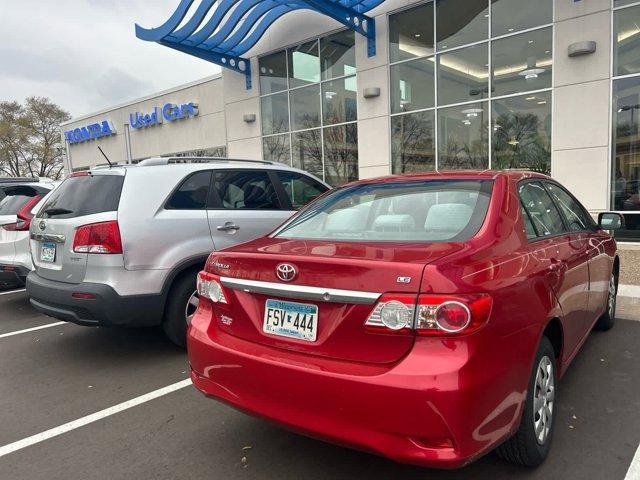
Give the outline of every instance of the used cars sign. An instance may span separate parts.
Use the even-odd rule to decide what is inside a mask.
[[[161,124],[165,121],[172,122],[177,120],[196,117],[199,113],[197,103],[190,102],[190,103],[179,105],[170,103],[166,103],[162,108],[157,107],[148,113],[143,113],[135,112],[130,114],[130,126],[135,129],[146,127],[155,126]]]

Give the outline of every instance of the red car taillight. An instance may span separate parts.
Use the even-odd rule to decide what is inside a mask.
[[[73,251],[77,253],[102,254],[122,254],[123,252],[119,226],[117,221],[100,222],[79,227],[76,231],[73,243]]]
[[[228,303],[222,287],[218,280],[213,276],[203,271],[198,274],[197,279],[197,291],[200,298],[205,298],[215,303]]]
[[[10,231],[28,231],[30,226],[31,221],[33,216],[31,211],[36,204],[42,199],[42,195],[36,195],[29,200],[20,210],[17,214],[18,221],[14,224],[7,225],[3,226],[4,229]]]
[[[380,333],[403,334],[415,334],[421,336],[439,336],[466,335],[474,332],[481,328],[487,321],[491,312],[492,300],[490,296],[485,294],[463,295],[424,295],[386,294],[380,300],[365,323],[366,328],[371,331]]]

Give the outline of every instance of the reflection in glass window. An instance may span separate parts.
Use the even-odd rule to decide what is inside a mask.
[[[260,84],[261,94],[273,93],[287,89],[287,78],[286,57],[286,53],[283,51],[259,58]]]
[[[265,135],[285,132],[289,130],[289,122],[288,107],[287,92],[261,97],[261,107],[262,131]]]
[[[439,169],[483,169],[488,167],[488,137],[487,133],[488,103],[483,103],[473,104],[441,109],[438,110],[438,163]]]
[[[492,0],[492,10],[491,14],[492,28],[492,36],[495,37],[526,29],[551,23],[553,18],[553,0]]]
[[[392,166],[392,173],[397,174],[428,171],[435,169],[434,126],[434,118],[435,114],[433,110],[391,117]]]
[[[634,211],[638,214],[625,214],[626,229],[615,232],[617,238],[635,241],[640,241],[640,129],[639,125],[640,107],[640,76],[613,81],[613,143],[612,162],[613,166],[611,192],[611,207],[618,211]]]
[[[264,160],[276,161],[281,163],[290,164],[290,143],[289,134],[285,134],[283,135],[278,135],[266,137],[263,137],[263,156]]]
[[[291,130],[297,130],[313,128],[320,126],[320,86],[318,84],[290,91],[291,113]]]
[[[358,146],[357,125],[356,123],[332,127],[324,128],[325,181],[333,186],[356,180],[358,179]]]
[[[494,41],[492,45],[493,95],[498,96],[552,87],[552,28],[547,28],[505,38],[500,40]]]
[[[314,40],[298,46],[287,51],[289,64],[289,84],[290,88],[306,85],[310,83],[315,83],[320,81],[320,66],[318,46],[318,42]]]
[[[324,121],[324,125],[354,121],[357,119],[357,90],[355,77],[347,77],[347,78],[325,82],[322,85],[323,117]]]
[[[300,173],[294,172],[286,172],[278,171],[277,175],[291,202],[293,208],[298,209],[328,190],[328,188],[309,177]]]
[[[437,47],[439,51],[480,41],[488,38],[488,28],[489,6],[488,0],[437,0],[436,7],[436,23]]]
[[[320,178],[323,178],[322,150],[321,129],[316,129],[292,134],[292,165],[297,168],[307,171]]]
[[[551,92],[544,92],[525,96],[512,97],[492,101],[492,108],[493,134],[492,167],[496,169],[513,168],[524,168],[550,175],[551,163]]]
[[[633,4],[631,3],[635,3],[639,0],[614,0],[614,7],[618,7]]]
[[[391,90],[391,109],[392,113],[396,113],[427,108],[435,106],[434,71],[434,58],[420,59],[390,66]]]
[[[536,230],[540,236],[556,235],[562,233],[565,229],[560,214],[546,190],[540,182],[525,182],[519,188],[519,193],[522,203],[527,211]]]
[[[488,91],[488,46],[487,43],[469,47],[438,56],[438,105],[445,105],[486,98]]]
[[[640,72],[640,5],[620,10],[614,12],[613,20],[614,64],[614,75],[626,75]]]
[[[567,191],[555,184],[550,182],[545,183],[555,201],[556,205],[560,208],[567,223],[568,230],[574,232],[587,230],[594,224],[590,216],[585,210]]]
[[[322,70],[322,79],[329,79],[342,76],[351,75],[356,73],[355,50],[355,33],[351,30],[346,30],[320,39],[320,55]]]
[[[432,54],[434,50],[434,44],[433,3],[430,2],[424,5],[397,13],[389,17],[390,55],[390,61],[393,62]]]

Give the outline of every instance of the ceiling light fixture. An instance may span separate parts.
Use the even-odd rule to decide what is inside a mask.
[[[547,102],[544,100],[542,101],[537,102],[538,105],[545,105]]]
[[[530,101],[534,100],[537,98],[534,96],[529,96],[531,97],[526,97],[525,100]]]
[[[507,142],[507,143],[512,146],[517,146],[520,142],[514,137]]]
[[[519,75],[524,77],[525,79],[526,80],[538,78],[539,75],[546,72],[546,70],[541,68],[528,68],[518,73],[520,74]]]
[[[483,112],[483,110],[479,108],[470,108],[468,109],[463,110],[460,112],[464,114],[469,118],[473,118],[479,116],[477,115]]]

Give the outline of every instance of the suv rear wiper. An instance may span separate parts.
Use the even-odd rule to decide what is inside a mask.
[[[75,213],[73,211],[63,208],[50,208],[45,210],[44,209],[43,213],[48,215],[51,216],[67,214]]]

